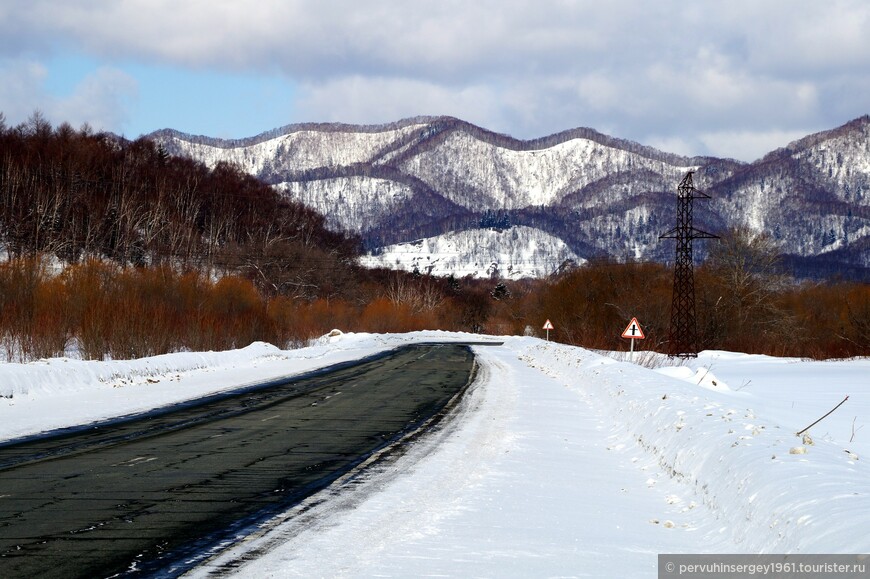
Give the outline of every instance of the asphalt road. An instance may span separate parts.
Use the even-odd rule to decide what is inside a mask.
[[[184,570],[183,560],[321,489],[387,445],[418,428],[464,390],[473,375],[473,356],[468,347],[457,345],[407,346],[388,356],[229,396],[223,395],[138,418],[0,445],[0,578],[23,577],[104,577],[120,573],[132,575],[173,575]]]

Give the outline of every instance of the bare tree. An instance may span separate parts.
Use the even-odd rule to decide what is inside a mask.
[[[390,278],[389,284],[386,290],[387,298],[393,303],[407,305],[416,313],[427,312],[434,310],[445,300],[444,291],[440,284],[427,275],[415,278],[403,272],[394,272]]]
[[[789,322],[786,313],[777,306],[775,298],[788,281],[779,271],[780,255],[778,246],[774,239],[763,233],[754,232],[747,227],[739,227],[728,232],[716,243],[712,244],[707,264],[718,283],[719,294],[715,303],[720,317],[730,329],[729,333],[738,337],[755,332],[763,333]]]

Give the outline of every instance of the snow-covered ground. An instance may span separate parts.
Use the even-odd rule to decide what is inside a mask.
[[[708,351],[686,365],[654,370],[584,350],[531,338],[507,337],[503,346],[478,346],[479,377],[450,418],[399,456],[375,463],[361,481],[328,489],[195,569],[190,575],[204,577],[216,571],[247,577],[568,576],[656,577],[657,553],[865,553],[870,551],[870,427],[870,359],[817,362]],[[0,440],[129,413],[176,401],[360,357],[413,341],[481,339],[477,336],[436,332],[399,335],[343,335],[300,350],[285,351],[263,344],[228,353],[175,354],[136,361],[86,362],[63,359],[0,367]],[[812,441],[794,435],[849,395],[844,405],[809,431]]]

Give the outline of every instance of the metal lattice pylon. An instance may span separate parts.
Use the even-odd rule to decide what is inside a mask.
[[[678,186],[677,225],[659,238],[671,238],[677,241],[671,313],[671,321],[668,344],[668,355],[672,357],[696,357],[699,350],[699,343],[695,315],[695,297],[693,263],[692,240],[700,238],[717,238],[717,236],[694,228],[692,224],[693,216],[693,199],[710,197],[693,186],[693,172],[689,171]]]

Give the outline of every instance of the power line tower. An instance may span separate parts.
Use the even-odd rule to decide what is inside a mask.
[[[659,239],[677,239],[671,312],[671,321],[668,344],[668,356],[673,357],[697,357],[699,346],[695,314],[695,299],[692,240],[702,238],[717,238],[717,236],[694,228],[692,224],[693,216],[693,199],[710,197],[693,186],[693,172],[689,171],[678,186],[677,225],[662,235]]]

